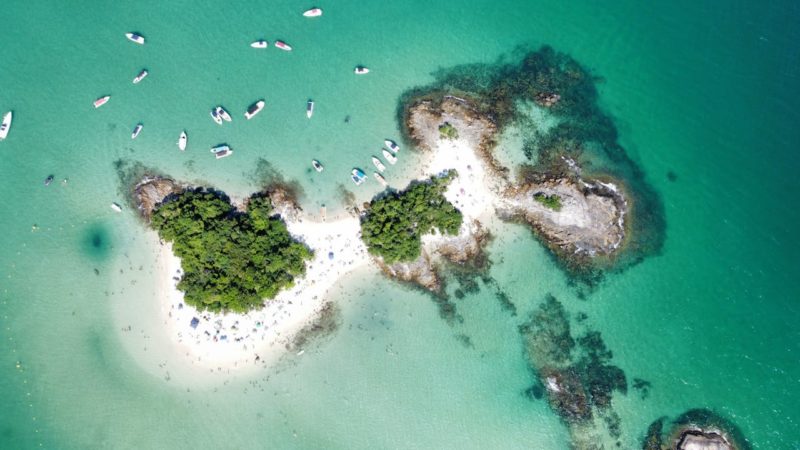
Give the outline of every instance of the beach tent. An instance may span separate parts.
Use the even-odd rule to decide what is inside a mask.
[[[195,317],[193,318],[192,319],[190,325],[193,329],[196,329],[199,323],[199,319]]]

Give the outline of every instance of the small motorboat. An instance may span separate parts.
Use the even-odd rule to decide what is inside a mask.
[[[218,153],[224,151],[232,151],[230,147],[226,144],[220,144],[216,146],[211,148],[211,152],[214,153]]]
[[[264,108],[265,104],[265,100],[260,100],[249,106],[247,110],[244,114],[246,119],[249,120],[257,114]]]
[[[366,176],[362,170],[357,168],[354,168],[351,172],[351,178],[353,181],[357,186],[361,184],[366,180]]]
[[[187,144],[188,140],[188,136],[185,130],[183,131],[182,131],[179,137],[179,139],[177,143],[178,146],[181,151],[185,151]]]
[[[133,79],[133,84],[137,84],[146,77],[149,73],[146,69],[142,69],[138,75]]]
[[[314,159],[313,161],[312,159],[312,165],[317,172],[321,172],[325,169],[324,168],[318,160]]]
[[[101,97],[94,101],[94,104],[93,102],[95,108],[99,108],[105,104],[110,100],[110,96],[106,95]]]
[[[376,172],[373,173],[375,179],[384,187],[386,187],[388,186],[388,182],[386,180],[380,173]]]
[[[314,101],[309,99],[307,102],[307,109],[306,114],[309,119],[312,117],[314,110]]]
[[[11,126],[13,115],[11,111],[8,111],[3,117],[2,123],[0,123],[0,141],[4,140],[7,136],[9,132]]]
[[[219,117],[228,122],[232,122],[232,119],[228,112],[221,106],[217,106],[216,110]]]
[[[127,32],[129,33],[125,33],[125,35],[129,40],[133,42],[141,45],[145,44],[145,38],[139,34],[134,32]]]
[[[372,161],[375,166],[379,171],[380,172],[384,172],[386,168],[384,164],[382,163],[378,157],[372,156]]]
[[[233,154],[233,151],[229,149],[227,150],[223,150],[215,153],[215,158],[218,159],[224,158],[229,156]]]
[[[118,212],[122,212],[122,208],[121,207],[118,203],[114,202],[112,202],[110,206],[113,211],[120,213]]]
[[[54,179],[54,175],[48,175],[44,181],[44,185],[47,186],[48,186],[52,183]]]
[[[284,42],[279,40],[276,40],[274,44],[275,46],[276,47],[282,50],[287,51],[292,51],[292,47]]]
[[[387,150],[383,148],[382,153],[384,157],[389,163],[393,165],[397,162],[397,158],[393,155]]]
[[[322,15],[323,13],[322,9],[318,8],[313,8],[308,10],[303,13],[303,16],[308,17],[318,17]]]
[[[264,40],[257,40],[253,42],[249,45],[253,48],[260,49],[264,49],[268,47],[268,41]]]
[[[369,69],[363,66],[358,66],[354,69],[354,73],[360,75],[369,73]]]
[[[218,125],[222,125],[223,121],[221,116],[219,115],[218,110],[219,109],[215,108],[211,110],[210,114],[212,118]]]
[[[136,139],[140,133],[143,127],[143,124],[139,123],[140,124],[137,124],[133,130],[131,135],[131,139]]]
[[[392,151],[392,153],[396,154],[399,152],[400,148],[394,141],[387,139],[384,142],[384,143],[388,149]]]

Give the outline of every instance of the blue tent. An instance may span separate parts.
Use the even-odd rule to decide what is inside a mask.
[[[190,326],[194,329],[196,329],[199,323],[199,319],[195,317],[191,320]]]

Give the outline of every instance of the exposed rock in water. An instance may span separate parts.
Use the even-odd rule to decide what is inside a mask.
[[[309,345],[316,343],[325,338],[332,335],[340,326],[341,318],[341,310],[332,302],[326,302],[320,309],[316,317],[299,331],[294,337],[291,342],[286,344],[287,351],[298,351],[307,349]]]
[[[144,218],[149,221],[153,211],[164,199],[171,195],[177,194],[188,188],[188,185],[179,183],[170,178],[157,176],[146,176],[134,185],[133,194],[134,204]]]
[[[663,434],[663,424],[667,418],[661,418],[655,421],[649,426],[646,437],[642,445],[642,450],[747,450],[751,448],[747,440],[735,424],[728,420],[707,409],[693,409],[684,413],[674,421],[671,428],[667,434]]]
[[[536,231],[556,253],[562,255],[581,255],[585,256],[608,255],[616,251],[624,239],[625,233],[624,227],[625,201],[621,194],[612,186],[598,182],[588,183],[582,180],[574,181],[568,178],[562,178],[510,187],[504,192],[504,203],[497,209],[501,217],[508,219],[521,219],[532,226]],[[560,199],[560,207],[556,210],[545,205],[535,199],[536,194]]]

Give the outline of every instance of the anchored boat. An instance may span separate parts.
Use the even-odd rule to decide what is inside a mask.
[[[210,114],[212,118],[218,125],[222,125],[223,121],[218,112],[218,108],[213,108],[210,112]]]
[[[121,207],[118,203],[114,202],[110,204],[110,206],[112,210],[113,210],[116,212],[122,212],[122,208]]]
[[[105,104],[110,100],[110,96],[106,94],[106,96],[101,97],[94,101],[94,104],[93,102],[95,108],[99,108]]]
[[[244,114],[246,119],[248,120],[255,116],[257,114],[263,109],[265,105],[265,101],[261,100],[260,100],[250,106]]]
[[[373,172],[374,177],[383,187],[387,187],[388,186],[388,182],[386,180],[381,174],[377,172]]]
[[[136,139],[136,138],[140,133],[143,127],[143,124],[139,123],[140,124],[137,124],[133,130],[131,137],[132,139]]]
[[[179,139],[177,143],[178,146],[181,151],[185,151],[187,145],[188,137],[188,136],[185,130],[181,132]]]
[[[387,148],[392,151],[392,153],[396,154],[399,152],[400,148],[394,141],[387,139],[384,142]]]
[[[303,13],[303,16],[308,17],[317,17],[321,16],[323,12],[322,9],[318,8],[313,8],[308,10]]]
[[[317,172],[321,172],[325,169],[324,168],[318,160],[314,159],[313,161],[312,159],[312,165]]]
[[[129,40],[135,43],[142,45],[145,43],[145,38],[137,33],[131,32],[129,32],[124,35],[129,39]]]
[[[216,111],[219,117],[224,120],[228,122],[232,122],[232,119],[228,112],[221,106],[216,106]]]
[[[137,84],[146,77],[149,73],[146,69],[144,69],[140,71],[140,72],[133,80],[133,84]]]
[[[264,40],[259,40],[252,42],[250,45],[252,48],[263,49],[268,47],[268,41]]]
[[[2,123],[0,123],[0,141],[5,139],[7,136],[11,126],[13,115],[11,111],[8,111],[3,117]]]
[[[310,100],[308,100],[307,105],[307,109],[306,114],[309,119],[312,117],[314,110],[314,101]]]
[[[354,73],[360,75],[369,73],[369,69],[363,66],[358,66],[354,69]]]
[[[279,40],[276,40],[274,45],[278,48],[285,51],[292,51],[292,47],[284,42]]]
[[[389,163],[393,165],[397,162],[397,158],[393,155],[387,150],[383,148],[382,153],[384,157]]]
[[[351,178],[353,181],[357,186],[361,184],[366,180],[366,176],[362,170],[357,168],[354,168],[351,172]]]
[[[374,156],[373,155],[372,160],[372,161],[375,166],[379,171],[380,172],[384,172],[386,168],[384,164],[380,161],[380,159]]]

